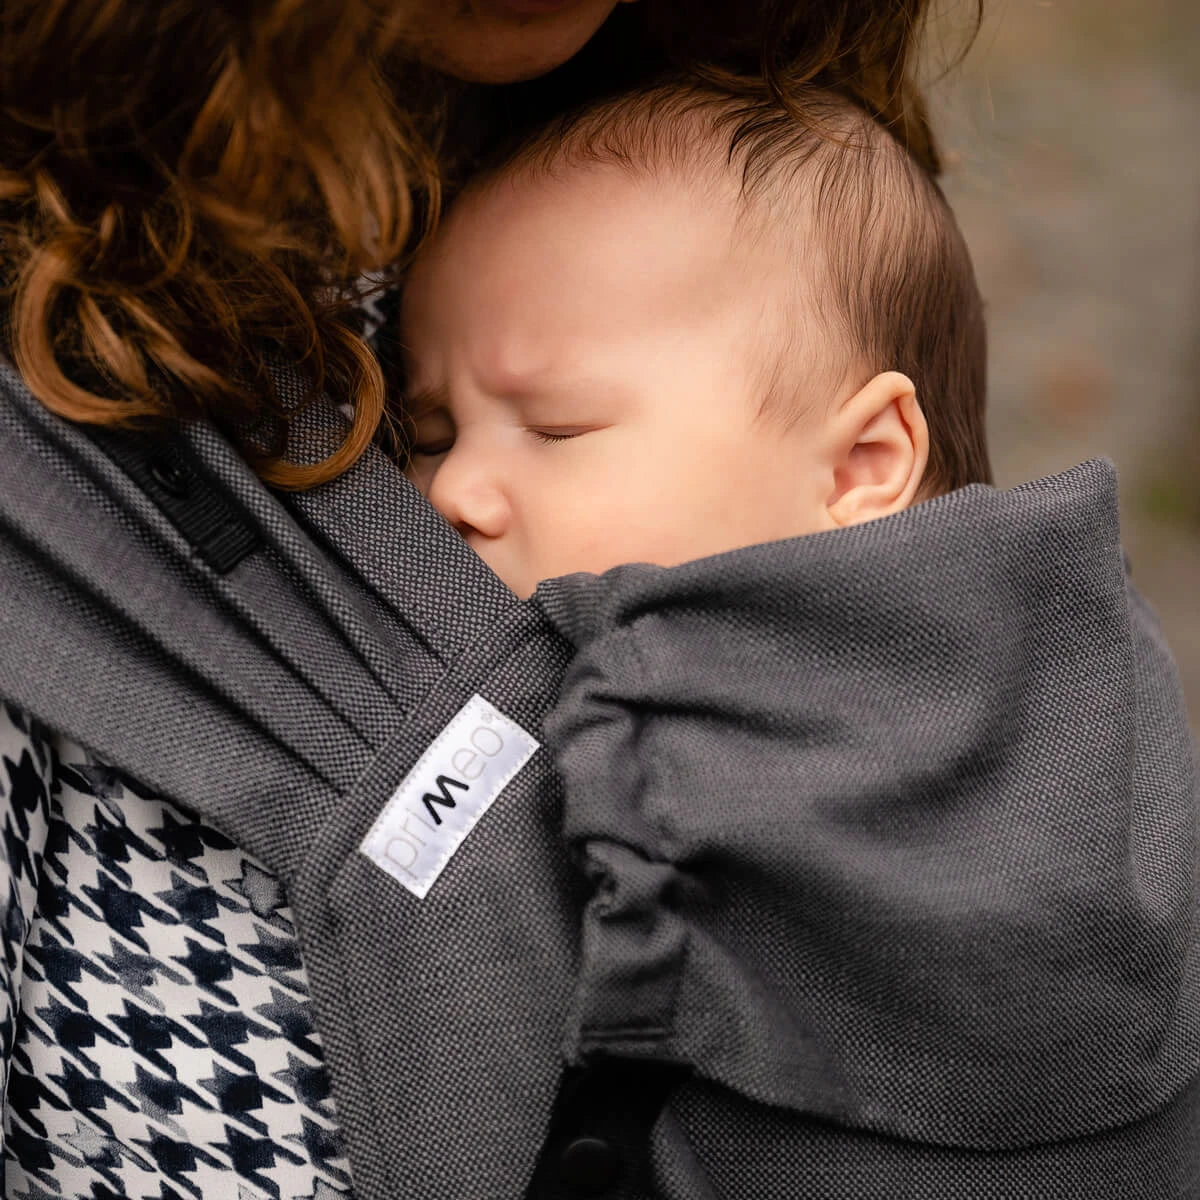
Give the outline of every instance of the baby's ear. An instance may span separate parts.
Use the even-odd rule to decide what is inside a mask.
[[[911,380],[900,372],[888,371],[875,376],[850,398],[844,401],[834,416],[834,487],[825,504],[831,518],[838,526],[848,526],[888,515],[908,507],[916,497],[926,469],[929,443],[928,428]]]

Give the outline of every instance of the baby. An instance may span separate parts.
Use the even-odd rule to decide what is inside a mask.
[[[498,575],[523,598],[544,578],[636,561],[672,565],[734,548],[862,522],[989,476],[983,426],[985,351],[982,312],[968,253],[940,191],[885,130],[841,100],[815,91],[792,113],[770,98],[737,98],[681,85],[612,101],[535,138],[501,168],[467,189],[413,270],[402,315],[412,433],[410,477]]]
[[[506,629],[553,627],[570,659],[540,730],[563,784],[562,804],[546,825],[566,842],[589,883],[561,1046],[573,1065],[617,1057],[686,1071],[722,1115],[689,1128],[692,1089],[654,1145],[672,1196],[723,1193],[721,1169],[748,1195],[877,1196],[1147,1196],[1137,1153],[1076,1151],[1089,1138],[1151,1120],[1200,1064],[1193,855],[1197,799],[1187,715],[1167,651],[1121,560],[1114,470],[1102,461],[1004,492],[986,485],[983,319],[968,254],[940,192],[884,130],[834,98],[814,92],[795,107],[680,87],[614,100],[538,137],[464,195],[416,266],[403,308],[413,430],[411,477],[482,558],[521,597]],[[712,1148],[714,1187],[689,1143]]]

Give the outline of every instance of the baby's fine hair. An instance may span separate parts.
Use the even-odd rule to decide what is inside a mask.
[[[785,98],[762,89],[736,92],[682,81],[608,99],[558,120],[526,141],[504,164],[499,173],[556,172],[575,165],[606,164],[653,175],[668,172],[704,187],[732,172],[746,235],[777,238],[792,286],[766,328],[761,416],[792,422],[808,407],[814,391],[813,362],[822,364],[817,377],[840,385],[849,363],[859,386],[880,371],[898,370],[912,378],[930,430],[930,457],[920,494],[924,498],[992,477],[985,438],[986,338],[983,308],[968,250],[937,181],[875,120],[833,93],[814,88]]]

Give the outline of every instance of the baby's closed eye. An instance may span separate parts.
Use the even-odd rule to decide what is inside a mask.
[[[571,427],[563,429],[531,428],[527,431],[539,441],[545,443],[554,443],[573,439],[591,431],[596,427]]]
[[[447,421],[422,422],[417,420],[409,448],[409,455],[431,457],[448,453],[454,446],[456,434],[451,423]],[[527,428],[527,432],[537,441],[544,444],[552,444],[574,439],[593,431],[597,427],[568,427],[564,428]]]
[[[409,445],[409,456],[434,456],[448,452],[454,444],[456,433],[454,424],[448,413],[443,410],[424,413],[410,418],[409,429],[410,436]]]

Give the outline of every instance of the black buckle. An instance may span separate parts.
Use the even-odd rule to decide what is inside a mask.
[[[180,435],[89,429],[92,439],[149,496],[188,543],[197,556],[218,574],[226,574],[263,543],[259,532],[206,475],[194,453]]]

